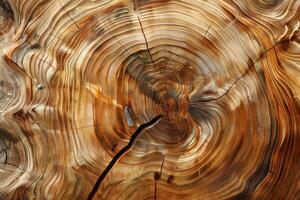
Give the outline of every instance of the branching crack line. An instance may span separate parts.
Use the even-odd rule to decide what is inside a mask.
[[[145,46],[146,44],[147,51],[150,57],[152,63],[153,63],[155,70],[157,70],[157,67],[154,61],[151,53],[150,52],[148,42],[145,35],[143,26],[142,25],[140,18],[137,13],[137,18],[140,26],[143,37],[145,41]],[[135,1],[133,1],[134,7],[134,11],[136,11],[136,5]]]
[[[229,88],[229,89],[225,91],[222,95],[216,98],[207,99],[195,101],[194,101],[190,103],[206,102],[215,101],[220,99],[230,92],[232,88],[236,85],[238,81],[246,76],[250,71],[251,68],[252,70],[252,66],[253,66],[263,58],[265,54],[266,54],[272,49],[276,47],[276,45],[274,45],[268,49],[261,55],[259,59],[258,59],[248,67],[245,73],[236,79],[233,83]]]
[[[137,18],[139,22],[143,37],[144,37],[145,43],[147,50],[148,53],[150,57],[151,61],[153,64],[156,70],[157,70],[157,68],[152,56],[149,49],[148,42],[145,35],[142,24],[138,15]]]
[[[66,11],[64,7],[64,6],[61,5],[59,1],[60,8],[61,7],[66,14],[67,12],[67,14],[76,26],[78,30],[80,29],[78,25],[71,15],[70,15],[69,11]]]
[[[156,123],[165,115],[161,114],[157,116],[150,121],[139,126],[135,132],[132,135],[130,139],[128,144],[124,147],[115,155],[106,168],[99,177],[94,186],[87,199],[88,200],[92,200],[100,186],[102,182],[118,161],[121,157],[127,153],[130,149],[139,135],[145,130],[149,128]]]

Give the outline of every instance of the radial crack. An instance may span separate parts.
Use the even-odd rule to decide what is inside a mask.
[[[258,59],[248,67],[245,73],[236,79],[233,83],[229,88],[229,89],[224,92],[223,94],[216,98],[207,99],[195,101],[191,102],[193,103],[202,102],[206,102],[215,101],[220,99],[230,92],[234,85],[236,85],[238,81],[247,75],[252,67],[253,66],[264,57],[265,54],[269,52],[269,51],[275,47],[276,47],[277,43],[276,45],[274,45],[268,49],[261,55],[259,59]]]
[[[140,134],[145,130],[149,128],[160,120],[160,119],[165,115],[161,114],[157,116],[150,121],[139,126],[135,132],[132,135],[130,139],[128,144],[124,147],[115,155],[106,168],[99,177],[94,186],[87,199],[88,200],[92,200],[100,186],[102,182],[110,171],[111,171],[114,166],[123,155],[125,155],[132,146],[135,141]]]
[[[76,26],[78,30],[80,29],[78,25],[71,15],[70,15],[69,11],[66,11],[64,7],[64,6],[61,5],[59,1],[60,8],[61,7],[66,14],[67,12],[67,14]]]
[[[201,42],[200,47],[201,47],[203,43],[205,38],[206,38],[206,36],[208,33],[212,25],[212,23],[211,23],[205,33]]]
[[[144,37],[145,43],[147,50],[148,53],[150,57],[151,61],[153,64],[155,68],[156,69],[157,69],[156,65],[151,54],[149,49],[148,42],[145,35],[142,24],[138,15],[137,18],[139,22],[143,37]]]
[[[156,69],[157,69],[156,65],[150,52],[148,42],[146,38],[142,24],[140,19],[137,13],[137,18],[140,26],[143,37],[145,41],[145,46],[146,44],[147,51],[150,57],[151,61],[153,64],[155,68]],[[136,10],[136,3],[137,2],[133,1],[134,9],[135,12]]]
[[[163,153],[163,158],[162,163],[160,168],[160,172],[159,173],[157,172],[155,173],[154,178],[154,199],[156,200],[157,194],[157,183],[160,178],[161,178],[163,166],[164,164],[165,155]]]

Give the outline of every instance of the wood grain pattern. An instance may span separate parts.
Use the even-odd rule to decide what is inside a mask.
[[[0,0],[0,199],[77,199],[138,200],[154,199],[161,200],[195,200],[256,199],[285,200],[300,199],[300,14],[300,0],[294,0],[123,0]]]

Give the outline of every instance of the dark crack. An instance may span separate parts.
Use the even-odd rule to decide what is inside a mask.
[[[76,26],[78,30],[80,29],[78,25],[74,19],[70,14],[68,10],[67,12],[64,7],[65,6],[62,6],[59,2],[60,7],[62,8],[65,13],[67,13],[67,14]]]
[[[158,173],[157,171],[154,175],[154,183],[155,181],[154,185],[155,183],[154,195],[154,199],[156,200],[157,194],[157,181],[161,178],[163,166],[164,164],[165,155],[163,155],[163,158],[162,163],[160,168],[160,172]]]
[[[155,180],[155,185],[154,198],[156,200],[157,198],[157,182]]]
[[[153,64],[155,68],[156,69],[157,69],[156,65],[151,54],[149,49],[148,42],[145,35],[142,24],[138,15],[137,18],[139,22],[143,37],[144,37],[145,43],[147,50],[148,53],[150,57],[151,61]]]
[[[201,47],[206,37],[206,36],[208,33],[212,25],[212,23],[211,23],[205,33],[201,42],[200,47]]]
[[[239,80],[243,78],[247,75],[248,75],[253,66],[263,58],[265,54],[267,54],[271,49],[275,48],[277,44],[275,45],[274,45],[268,49],[261,55],[259,59],[258,59],[248,67],[245,73],[236,79],[233,83],[229,88],[229,89],[225,91],[222,95],[216,98],[205,99],[203,100],[192,101],[191,103],[206,102],[215,101],[220,99],[229,93],[234,86],[236,85]]]
[[[130,139],[128,144],[124,147],[117,153],[115,155],[106,168],[99,177],[94,186],[87,199],[88,200],[92,200],[94,197],[102,182],[118,161],[120,158],[128,152],[137,138],[144,130],[149,128],[160,120],[160,119],[165,115],[161,114],[157,116],[150,121],[139,126],[135,132],[132,135]]]
[[[145,41],[146,48],[149,55],[152,63],[153,63],[155,69],[157,70],[157,68],[152,56],[150,52],[148,42],[145,35],[143,26],[142,25],[141,21],[137,13],[137,18],[140,26],[143,37]],[[134,7],[134,11],[136,11],[136,3],[137,2],[133,1]]]

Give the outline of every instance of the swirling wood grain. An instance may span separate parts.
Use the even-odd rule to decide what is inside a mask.
[[[184,199],[188,200],[256,199],[288,200],[300,199],[300,19],[299,0],[99,0],[0,0],[0,199],[105,199],[109,200]]]

